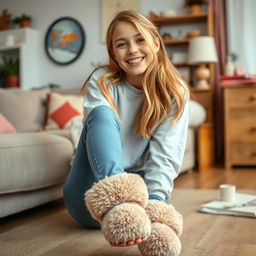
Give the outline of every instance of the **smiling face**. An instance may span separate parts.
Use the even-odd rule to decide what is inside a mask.
[[[153,50],[156,54],[159,49],[159,43],[157,40],[155,43],[151,35],[148,39],[152,42],[146,42],[144,38],[133,24],[128,22],[118,22],[113,32],[112,41],[112,47],[114,58],[122,70],[125,72],[127,81],[136,87],[141,88],[141,81],[145,72],[153,60]],[[149,47],[149,43],[153,46]]]

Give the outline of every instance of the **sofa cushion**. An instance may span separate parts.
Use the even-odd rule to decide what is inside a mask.
[[[42,189],[16,193],[6,194],[0,195],[1,206],[0,209],[0,218],[16,213],[20,212],[27,209],[52,201],[62,198],[63,196],[62,188],[63,186],[62,184],[54,186],[45,188]]]
[[[10,122],[0,113],[0,133],[16,133],[16,130]]]
[[[0,177],[0,195],[3,194],[34,190],[52,186],[63,183],[70,168],[70,163],[73,155],[74,149],[71,141],[64,137],[57,135],[42,133],[35,133],[0,134],[0,170],[1,168]]]
[[[72,140],[71,135],[71,131],[68,129],[55,129],[53,130],[47,130],[41,131],[42,133],[51,134],[62,136],[70,140]]]
[[[43,127],[45,119],[45,106],[44,106],[46,99],[46,95],[50,91],[46,89],[42,90],[28,91],[16,90],[0,89],[0,111],[13,125],[17,131],[22,132],[37,131]]]
[[[72,119],[78,116],[82,116],[83,114],[83,96],[79,95],[64,95],[52,92],[48,94],[47,107],[47,119],[45,128],[46,130],[53,129],[68,129],[70,126]]]

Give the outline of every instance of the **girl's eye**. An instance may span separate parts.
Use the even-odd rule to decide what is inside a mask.
[[[127,45],[124,43],[119,43],[118,45],[117,43],[117,48],[123,48]]]
[[[138,38],[137,41],[139,43],[144,43],[145,41],[145,39],[143,38]]]

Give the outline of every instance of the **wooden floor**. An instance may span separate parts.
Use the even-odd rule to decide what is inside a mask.
[[[196,171],[191,171],[181,174],[174,182],[174,188],[183,188],[206,189],[218,189],[220,184],[232,184],[236,185],[237,189],[256,189],[256,167],[252,168],[234,168],[226,171],[223,167],[214,167],[216,168],[211,168],[205,171],[200,172]]]
[[[252,168],[248,169],[238,168],[230,170],[226,170],[220,167],[215,167],[203,172],[193,171],[186,172],[181,174],[174,182],[174,188],[181,188],[204,189],[217,189],[220,184],[232,184],[236,185],[237,189],[256,189],[256,168]],[[59,200],[15,215],[0,219],[0,233],[4,232],[20,225],[37,220],[56,213],[64,209],[64,205],[62,200]]]

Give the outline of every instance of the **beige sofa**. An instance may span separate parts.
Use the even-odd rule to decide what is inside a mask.
[[[48,89],[31,91],[12,90],[0,89],[0,113],[6,117],[11,122],[18,132],[13,134],[0,134],[0,217],[6,216],[58,199],[62,197],[62,185],[67,175],[70,168],[70,164],[74,151],[74,147],[71,139],[69,130],[58,130],[43,132],[38,131],[44,125],[46,112],[46,96],[49,91]],[[195,102],[191,102],[191,114],[188,141],[184,161],[182,167],[182,171],[193,168],[195,164],[194,142],[195,128],[205,120],[205,112],[203,108]],[[65,90],[60,93],[70,93],[77,90]]]

